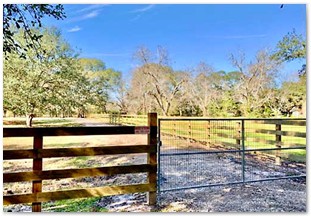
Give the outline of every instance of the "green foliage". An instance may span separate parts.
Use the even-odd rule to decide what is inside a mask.
[[[293,29],[293,31],[284,36],[282,40],[278,42],[276,50],[272,56],[272,58],[274,58],[281,61],[291,61],[295,59],[304,58],[306,57],[306,41],[303,37],[302,35],[298,35]]]
[[[5,55],[11,53],[17,53],[21,58],[26,58],[26,52],[30,50],[34,50],[38,51],[39,48],[42,48],[41,45],[43,35],[37,32],[32,31],[32,29],[42,27],[41,21],[43,17],[48,16],[52,17],[58,20],[66,17],[65,15],[63,6],[59,4],[58,5],[40,4],[3,4],[3,51]],[[16,34],[14,29],[21,30],[23,31],[23,36],[27,44],[23,45],[18,41],[14,39]]]
[[[43,35],[42,40],[41,50],[27,50],[25,59],[19,57],[18,53],[9,53],[4,61],[4,110],[10,110],[14,115],[19,115],[38,114],[36,115],[48,114],[54,117],[60,117],[72,116],[78,113],[78,117],[85,117],[90,109],[96,112],[101,113],[106,112],[106,105],[109,97],[113,97],[114,92],[120,81],[121,73],[110,68],[106,69],[103,61],[96,59],[79,59],[77,54],[63,38],[59,30],[55,28],[46,28],[39,30],[31,29],[34,33]],[[25,31],[21,30],[14,35],[14,40],[23,46],[27,46],[27,42],[23,36]]]
[[[101,61],[101,60],[93,58],[80,58],[79,61],[84,71],[93,71],[91,72],[101,71],[106,69],[104,62]]]
[[[271,57],[279,61],[283,62],[287,62],[292,61],[296,59],[305,59],[306,57],[306,42],[305,38],[301,35],[298,35],[293,29],[293,31],[284,36],[282,40],[278,42],[276,49],[276,50]],[[302,76],[306,74],[306,66],[304,63],[298,73]]]
[[[82,67],[84,76],[88,82],[88,87],[91,91],[91,95],[87,95],[91,98],[90,104],[94,106],[96,113],[102,113],[107,111],[106,108],[107,102],[109,98],[113,97],[113,94],[116,90],[116,88],[120,81],[121,77],[121,73],[110,68],[106,69],[104,62],[98,59],[79,58],[79,63]]]
[[[293,108],[297,108],[302,109],[303,104],[306,100],[306,76],[302,76],[298,82],[284,82],[282,85],[281,89],[279,90],[279,94],[276,101],[279,107],[279,109],[282,113],[289,114]]]
[[[77,61],[75,52],[71,49],[69,44],[63,39],[59,31],[55,28],[47,28],[49,29],[33,30],[33,31],[43,35],[42,42],[42,46],[43,50],[36,51],[32,50],[28,50],[26,54],[26,59],[19,58],[19,55],[15,53],[10,53],[4,61],[4,70],[3,77],[4,83],[3,87],[4,105],[4,109],[9,110],[18,115],[26,115],[31,113],[35,113],[39,114],[46,113],[57,116],[62,114],[63,116],[72,114],[73,110],[81,105],[81,103],[86,103],[88,99],[83,100],[83,97],[87,97],[89,91],[86,87],[88,86],[87,80],[83,77],[80,66]],[[21,30],[15,36],[15,40],[24,46],[28,43],[23,36],[24,32]]]
[[[76,127],[81,126],[83,125],[70,121],[72,120],[64,119],[55,119],[37,120],[35,119],[33,122],[33,126],[36,127],[60,127],[58,126],[67,127]],[[18,126],[22,126],[24,125],[24,121],[17,119],[11,120],[13,119],[8,120],[4,119],[3,121],[3,125],[8,125],[13,126],[11,125]]]

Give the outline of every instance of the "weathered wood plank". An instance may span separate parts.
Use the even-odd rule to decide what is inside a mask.
[[[266,119],[268,120],[255,120],[250,122],[252,122],[262,124],[274,124],[289,125],[302,126],[306,126],[306,120],[281,120],[283,119],[275,120],[271,119],[273,120]]]
[[[150,132],[148,135],[148,145],[151,146],[157,147],[157,141],[158,143],[157,136],[157,132],[158,134],[157,127],[158,122],[157,119],[157,113],[149,113],[148,116],[148,124],[150,128]],[[156,203],[157,198],[156,197],[156,193],[157,173],[156,171],[150,171],[147,176],[148,182],[149,184],[155,186],[153,187],[151,192],[147,193],[147,201],[149,205],[155,205]],[[147,154],[147,163],[152,165],[156,165],[157,163],[157,154],[156,152],[152,152]]]
[[[70,178],[74,178],[94,176],[107,176],[119,174],[135,173],[148,172],[157,172],[157,165],[145,164],[141,164],[139,165],[118,166],[110,167],[87,168],[81,169],[55,170],[41,171],[28,172],[10,173],[3,173],[3,183],[13,182],[28,181],[33,181],[53,179]]]
[[[125,146],[114,146],[98,147],[76,148],[60,148],[42,149],[37,151],[38,153],[37,157],[40,158],[67,157],[82,156],[108,155],[117,154],[143,153],[155,153],[157,149],[156,150],[156,146],[142,145],[129,145]],[[3,150],[3,160],[22,159],[29,159],[36,158],[36,150]]]
[[[3,150],[3,160],[7,160],[22,159],[31,159],[35,158],[35,151],[32,149],[28,149],[26,150]]]
[[[297,137],[306,138],[306,133],[302,132],[286,131],[276,130],[260,129],[247,129],[247,132],[253,132],[266,134],[277,135],[286,136]]]
[[[42,150],[43,146],[43,137],[40,135],[35,135],[34,138],[33,147],[35,151],[35,156],[33,160],[33,170],[34,172],[38,172],[42,171],[43,164],[42,163],[42,158],[39,158],[38,155],[40,150]],[[35,193],[42,192],[42,180],[34,180],[32,183],[32,193]],[[32,203],[32,211],[35,212],[41,212],[41,202],[36,202]]]
[[[37,135],[35,134],[40,134],[43,136],[66,136],[89,135],[107,135],[130,134],[135,134],[135,127],[133,126],[110,126],[108,127],[62,127],[40,128],[3,128],[3,137],[31,137]]]
[[[279,134],[279,132],[275,130],[263,129],[246,129],[247,132],[253,132],[258,133],[269,134],[276,135],[278,132]]]
[[[280,124],[276,124],[275,127],[277,134],[276,132],[275,142],[276,140],[275,147],[277,148],[281,148],[282,146],[282,136],[281,134],[283,133],[280,133],[282,129],[282,125]],[[280,150],[276,150],[275,153],[275,164],[277,165],[281,165],[281,152]]]
[[[109,186],[85,189],[69,190],[64,191],[48,192],[43,192],[32,194],[17,195],[3,196],[3,204],[6,205],[23,203],[42,202],[67,199],[82,198],[91,197],[106,196],[124,194],[140,192],[155,191],[156,186],[151,184],[138,184],[134,185],[110,186]]]
[[[282,135],[285,136],[297,137],[306,138],[306,133],[300,132],[286,131],[282,131]]]

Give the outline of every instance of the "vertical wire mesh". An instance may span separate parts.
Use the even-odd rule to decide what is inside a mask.
[[[306,130],[303,127],[294,129],[293,126],[283,125],[281,120],[267,120],[263,121],[246,121],[246,140],[245,145],[246,149],[253,150],[246,153],[246,180],[261,180],[265,179],[283,177],[305,175],[305,160],[304,155],[305,149],[282,149],[290,146],[294,148],[297,143],[293,144],[298,141],[299,146],[306,146],[306,138],[283,136],[283,131],[287,130],[291,132],[287,134],[298,135],[292,132],[296,130]],[[287,156],[291,154],[300,159],[299,164],[298,162]],[[287,122],[292,122],[294,125],[294,120],[287,120]],[[297,152],[302,153],[302,157],[301,158]]]
[[[160,161],[161,165],[160,176],[161,191],[173,189],[205,186],[219,184],[233,183],[243,181],[245,176],[245,181],[259,181],[265,179],[305,174],[305,161],[300,165],[293,165],[292,161],[288,161],[293,167],[288,169],[289,165],[284,166],[286,157],[290,159],[289,153],[302,151],[300,159],[303,160],[304,153],[305,149],[283,150],[284,147],[296,145],[297,146],[305,146],[307,140],[302,138],[305,127],[302,122],[296,127],[282,126],[282,130],[278,133],[275,122],[266,120],[265,121],[243,120],[244,124],[245,130],[242,132],[242,120],[234,119],[223,120],[211,119],[161,119],[161,126],[160,130],[162,143]],[[296,131],[300,137],[284,138],[283,131],[288,131],[286,135],[297,135]],[[281,165],[276,163],[276,156],[281,157]],[[281,142],[277,141],[277,134],[281,135]],[[275,149],[280,142],[283,147],[276,150]],[[242,143],[246,151],[242,153]],[[244,143],[242,139],[242,134],[245,138]]]
[[[236,122],[225,121],[203,120],[161,120],[161,158],[160,156],[161,170],[160,183],[161,190],[190,187],[241,181],[242,176],[241,161],[241,157],[239,152],[225,152],[228,150],[237,149],[235,142],[236,132],[234,126]],[[227,140],[226,144],[221,143],[223,138]]]

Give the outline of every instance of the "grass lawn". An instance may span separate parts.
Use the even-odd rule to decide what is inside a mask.
[[[66,127],[83,126],[80,124],[76,123],[73,121],[69,119],[55,118],[56,119],[50,118],[43,119],[41,118],[38,119],[34,118],[32,122],[34,128],[35,127]],[[25,118],[4,118],[3,121],[3,126],[6,127],[26,127],[26,125]]]
[[[48,202],[43,204],[43,211],[52,212],[105,212],[109,211],[105,208],[98,205],[97,206],[97,202],[102,198],[98,197],[94,197],[92,198],[88,198],[69,200],[60,200],[52,202]]]

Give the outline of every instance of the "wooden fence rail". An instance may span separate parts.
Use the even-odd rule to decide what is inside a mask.
[[[32,181],[32,193],[28,194],[10,195],[3,196],[3,204],[6,205],[24,203],[32,203],[32,212],[40,212],[42,207],[42,202],[65,199],[82,198],[98,196],[103,196],[132,193],[141,192],[147,192],[147,201],[149,205],[154,205],[156,201],[157,163],[156,157],[157,151],[157,113],[148,113],[148,126],[139,127],[131,126],[91,127],[73,127],[51,128],[3,128],[3,137],[34,137],[33,145],[33,149],[19,150],[3,150],[3,160],[29,159],[33,159],[33,172],[3,173],[3,183],[26,181]],[[50,170],[42,170],[43,158],[64,157],[90,156],[120,154],[129,154],[132,153],[147,153],[147,164],[102,167],[78,169]],[[110,146],[102,147],[70,148],[55,148],[43,149],[43,136],[72,136],[95,135],[117,135],[119,134],[148,134],[148,141],[147,145]],[[42,192],[42,180],[66,178],[77,178],[95,176],[103,176],[119,174],[126,174],[128,173],[148,173],[147,182],[142,184],[110,186],[83,189]]]

